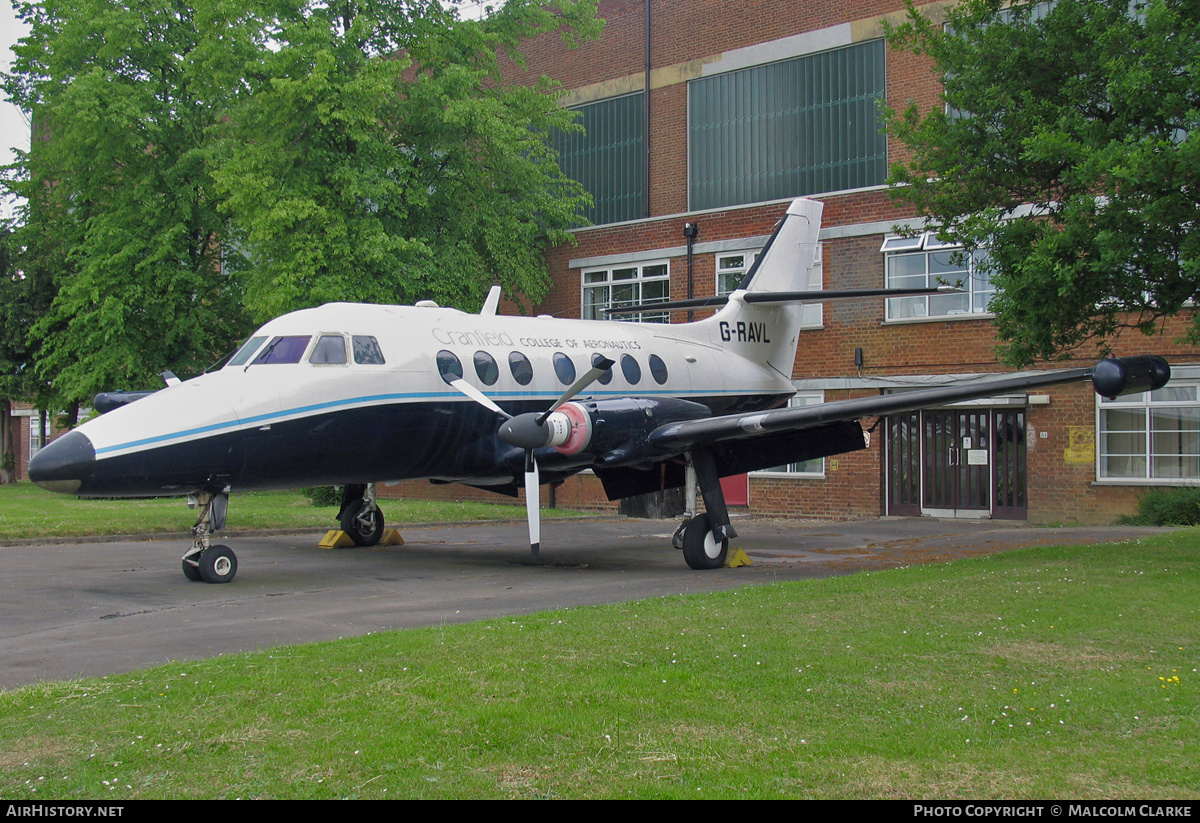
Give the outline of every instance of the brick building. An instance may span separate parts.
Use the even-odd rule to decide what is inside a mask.
[[[922,225],[905,206],[890,198],[885,183],[888,163],[903,158],[903,148],[879,134],[878,101],[936,103],[938,87],[925,58],[890,50],[883,41],[883,21],[903,16],[903,0],[860,0],[807,4],[767,0],[652,0],[601,0],[600,15],[608,22],[602,38],[569,51],[552,35],[531,43],[526,68],[511,67],[510,77],[519,82],[548,73],[569,90],[564,104],[579,111],[588,134],[561,139],[562,167],[594,193],[593,225],[577,232],[578,243],[548,253],[554,286],[542,305],[524,309],[570,317],[596,317],[604,305],[716,294],[738,281],[793,196],[808,195],[825,202],[820,265],[824,289],[936,284],[936,278],[964,281],[967,295],[830,302],[809,308],[793,375],[798,403],[811,403],[942,384],[955,378],[1001,373],[988,304],[992,288],[972,261],[961,263],[931,235],[897,238],[895,225]],[[1200,482],[1200,357],[1180,342],[1181,321],[1153,340],[1130,334],[1118,347],[1121,354],[1152,352],[1168,355],[1176,376],[1167,390],[1101,404],[1086,384],[1019,394],[879,421],[867,450],[729,480],[729,503],[745,502],[754,512],[844,518],[890,514],[1012,518],[1043,522],[1106,522],[1129,510],[1144,486]],[[557,491],[559,505],[601,500],[584,475]]]
[[[875,288],[963,280],[966,295],[830,302],[808,307],[793,376],[799,405],[939,385],[955,379],[1001,373],[988,306],[991,286],[972,261],[961,263],[930,234],[905,239],[894,234],[896,225],[920,226],[909,209],[889,196],[885,182],[888,164],[903,157],[903,148],[879,134],[878,102],[937,104],[938,87],[926,58],[890,50],[883,41],[883,21],[902,19],[903,0],[846,0],[805,4],[770,0],[600,0],[600,15],[608,22],[601,39],[568,50],[554,34],[529,43],[526,65],[507,67],[513,83],[550,75],[569,91],[563,103],[579,112],[588,134],[561,138],[563,167],[594,194],[593,225],[577,231],[577,243],[547,253],[554,286],[540,306],[522,306],[523,311],[594,318],[605,305],[716,294],[738,282],[793,197],[807,195],[825,202],[819,288]],[[727,497],[759,513],[838,518],[921,514],[1105,523],[1130,510],[1145,486],[1200,483],[1200,359],[1194,349],[1177,342],[1188,318],[1168,324],[1158,339],[1130,335],[1117,346],[1121,354],[1160,353],[1171,361],[1175,379],[1162,391],[1101,404],[1086,384],[1005,396],[878,421],[867,450],[728,480]],[[607,506],[595,480],[586,473],[543,495],[564,506]],[[497,499],[484,491],[412,481],[380,494]]]

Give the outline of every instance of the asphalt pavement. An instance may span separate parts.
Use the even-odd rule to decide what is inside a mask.
[[[700,572],[690,570],[669,541],[677,522],[602,518],[591,520],[544,520],[541,558],[530,558],[525,523],[456,524],[402,528],[405,546],[325,551],[316,546],[322,534],[232,534],[219,540],[237,552],[240,571],[230,584],[212,585],[185,580],[179,561],[189,539],[128,539],[0,546],[0,689],[38,682],[126,672],[174,660],[192,660],[292,643],[325,640],[396,628],[440,625],[575,606],[615,602],[944,561],[1019,547],[1124,541],[1162,530],[1132,527],[1037,528],[1006,522],[904,518],[831,522],[737,518],[735,547],[745,550],[753,565]]]

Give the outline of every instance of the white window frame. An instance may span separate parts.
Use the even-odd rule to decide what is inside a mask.
[[[1119,397],[1112,400],[1098,397],[1096,405],[1096,475],[1098,483],[1162,485],[1200,485],[1200,381],[1174,380],[1162,389]],[[1140,472],[1112,473],[1108,458],[1127,458],[1132,470],[1140,461]],[[1185,428],[1188,421],[1182,419],[1178,428],[1168,428],[1172,423],[1169,416],[1172,410],[1178,410],[1193,418],[1194,428]],[[1127,419],[1123,423],[1129,428],[1117,429],[1106,420],[1106,412],[1118,413]],[[1125,451],[1112,452],[1122,435],[1134,442],[1125,444]],[[1177,459],[1177,474],[1165,473],[1166,463]],[[1165,449],[1173,441],[1176,448],[1170,452]],[[1139,412],[1141,416],[1140,422],[1135,420]]]
[[[629,322],[643,322],[670,323],[669,311],[655,312],[646,311],[634,314],[608,315],[600,310],[609,307],[669,301],[670,297],[670,260],[655,260],[639,263],[619,264],[610,266],[585,269],[581,272],[581,315],[583,319],[610,319]],[[612,298],[612,288],[634,285],[634,296],[628,300],[622,300],[615,304]],[[659,297],[645,298],[646,286],[652,284],[657,291],[662,286],[663,295]],[[597,293],[602,289],[607,290],[605,300],[589,299],[591,293]]]
[[[804,461],[752,472],[752,476],[760,476],[781,477],[801,479],[826,479],[826,470],[825,458],[816,458],[808,461]],[[788,407],[792,408],[816,405],[825,402],[824,391],[799,391],[789,399]]]
[[[885,299],[886,322],[915,322],[970,318],[985,318],[994,316],[987,306],[996,290],[982,265],[987,253],[979,250],[962,261],[954,261],[952,269],[937,270],[930,264],[934,255],[948,264],[951,256],[966,254],[961,246],[940,241],[935,232],[929,231],[913,237],[887,236],[880,249],[884,256],[885,285],[889,288],[935,288],[941,285],[959,285],[966,294],[933,295]],[[893,275],[893,263],[903,258],[923,257],[924,273]],[[965,297],[966,308],[955,308]]]
[[[736,288],[725,288],[726,284],[722,282],[722,275],[736,276],[738,284],[753,264],[761,249],[751,251],[731,252],[715,255],[715,278],[716,294],[719,296],[731,293]],[[823,303],[805,303],[802,307],[801,329],[823,329]],[[804,290],[814,291],[823,289],[823,243],[818,243],[809,277],[809,282],[804,286]],[[740,257],[742,261],[740,265],[734,265],[733,260]]]
[[[30,459],[40,451],[43,446],[42,439],[43,434],[41,422],[41,416],[39,411],[34,408],[34,412],[29,418],[29,447],[28,458]]]

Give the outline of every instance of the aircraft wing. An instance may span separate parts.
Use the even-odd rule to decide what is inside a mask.
[[[658,449],[677,452],[724,442],[766,437],[774,434],[832,427],[842,423],[1030,389],[1083,380],[1091,378],[1098,392],[1107,397],[1161,387],[1169,380],[1170,368],[1162,358],[1147,356],[1122,359],[1111,358],[1101,361],[1096,367],[1020,373],[998,377],[965,380],[949,386],[837,401],[805,407],[729,415],[670,423],[657,428],[648,435],[649,444]]]

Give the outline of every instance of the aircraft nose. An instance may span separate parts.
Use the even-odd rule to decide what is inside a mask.
[[[87,436],[77,431],[72,431],[60,437],[37,452],[30,461],[28,471],[30,480],[40,487],[51,491],[68,494],[76,493],[86,480],[91,478],[95,469],[95,449]]]

